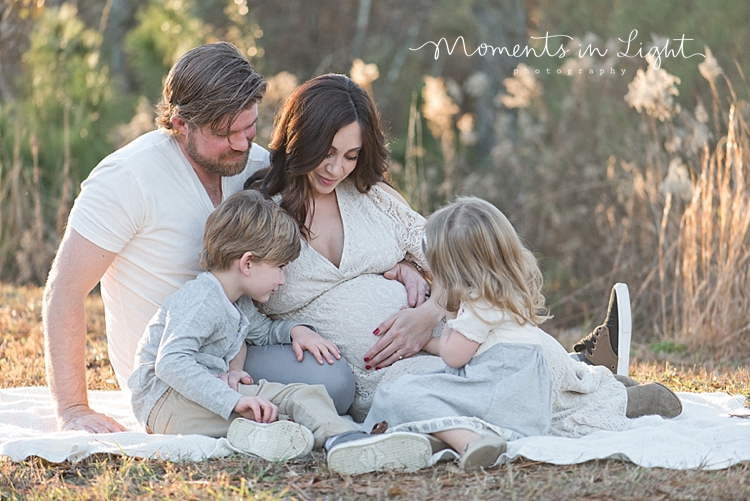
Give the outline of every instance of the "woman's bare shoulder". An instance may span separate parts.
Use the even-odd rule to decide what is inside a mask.
[[[377,182],[377,186],[392,196],[397,200],[402,203],[408,207],[409,206],[408,202],[404,199],[400,193],[392,187],[384,182]]]

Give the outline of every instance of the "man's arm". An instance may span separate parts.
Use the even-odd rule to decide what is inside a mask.
[[[98,433],[125,431],[124,427],[108,416],[93,411],[88,405],[85,368],[86,328],[84,304],[86,296],[99,281],[118,254],[105,250],[89,241],[69,226],[59,247],[48,278],[44,293],[43,322],[45,337],[45,357],[48,383],[54,401],[59,430],[83,430]]]

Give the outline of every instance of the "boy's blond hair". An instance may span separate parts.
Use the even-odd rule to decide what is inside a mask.
[[[542,293],[543,278],[534,255],[524,246],[511,224],[501,211],[488,202],[474,197],[461,197],[451,204],[435,212],[429,219],[425,228],[424,251],[431,270],[441,289],[439,300],[450,311],[457,311],[462,301],[470,304],[479,301],[509,312],[519,323],[537,325],[549,318]]]
[[[246,190],[234,194],[222,203],[209,217],[206,224],[203,249],[200,260],[202,267],[206,270],[227,270],[234,260],[241,258],[246,252],[252,252],[253,261],[262,261],[275,264],[285,264],[297,258],[301,250],[300,235],[296,222],[281,208],[258,192],[253,190]]]

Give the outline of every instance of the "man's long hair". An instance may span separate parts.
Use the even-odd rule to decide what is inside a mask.
[[[156,125],[174,134],[178,134],[171,121],[173,116],[178,116],[188,124],[198,128],[209,125],[213,133],[222,132],[222,128],[228,132],[238,115],[260,101],[266,89],[266,83],[264,79],[234,45],[226,42],[218,42],[197,47],[189,51],[180,58],[171,69],[165,82],[162,97],[157,107]]]

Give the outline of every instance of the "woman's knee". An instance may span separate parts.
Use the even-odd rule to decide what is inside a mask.
[[[326,363],[320,365],[311,353],[305,351],[302,362],[297,361],[295,353],[290,345],[272,345],[268,346],[249,346],[245,363],[245,370],[256,381],[262,379],[287,384],[292,383],[323,384],[332,399],[339,414],[345,413],[351,405],[354,399],[355,388],[353,375],[347,363],[342,360],[336,360],[333,365]]]

